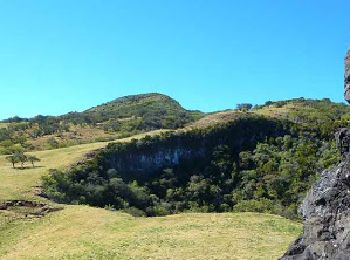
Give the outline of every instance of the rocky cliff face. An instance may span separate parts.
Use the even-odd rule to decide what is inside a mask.
[[[345,129],[338,130],[336,137],[338,146],[343,156],[343,162],[333,169],[324,171],[321,175],[320,179],[310,190],[300,208],[304,221],[304,231],[302,236],[294,242],[287,252],[281,259],[286,260],[306,260],[321,259],[350,260],[350,157],[349,153],[350,141],[350,129]],[[345,57],[344,97],[350,104],[350,49]]]
[[[194,160],[200,158],[205,158],[207,149],[203,146],[193,147],[177,145],[177,146],[164,147],[156,151],[146,151],[142,149],[134,151],[133,153],[122,153],[117,155],[113,154],[109,157],[105,158],[104,164],[109,166],[105,168],[113,168],[118,170],[118,172],[121,172],[129,176],[137,176],[138,179],[142,179],[142,176],[147,177],[155,174],[163,168],[168,167],[172,167],[177,165],[184,161],[189,160]],[[127,176],[123,177],[127,179]]]
[[[102,170],[115,169],[125,180],[134,179],[141,180],[156,176],[165,168],[170,167],[175,167],[183,163],[196,160],[199,163],[203,163],[210,159],[214,148],[220,145],[227,145],[232,150],[233,156],[238,157],[240,150],[248,150],[254,148],[256,143],[264,140],[268,137],[279,136],[283,136],[284,131],[283,125],[274,120],[270,120],[262,117],[252,117],[235,121],[228,124],[209,129],[195,130],[176,133],[172,133],[168,137],[160,138],[156,136],[147,140],[141,140],[124,144],[110,144],[107,149],[100,152],[100,160],[98,163]]]

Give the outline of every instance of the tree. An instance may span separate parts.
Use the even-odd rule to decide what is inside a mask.
[[[18,150],[20,151],[16,151],[10,156],[6,157],[7,160],[12,163],[14,170],[15,168],[15,164],[17,163],[21,163],[21,167],[23,168],[24,163],[28,161],[28,159],[26,155],[24,155],[23,151],[22,151]]]
[[[32,156],[29,156],[27,157],[28,161],[32,163],[33,167],[34,169],[35,167],[34,163],[36,162],[40,162],[41,160],[40,159],[36,157],[31,155]]]
[[[14,170],[15,168],[15,164],[20,162],[20,160],[18,156],[15,155],[17,154],[12,154],[14,155],[8,156],[6,158],[7,160],[12,163],[13,167]]]
[[[237,104],[236,106],[236,110],[237,109],[241,111],[247,111],[252,109],[253,105],[249,103],[240,103],[242,104]]]
[[[21,164],[21,167],[23,170],[24,166],[24,162],[25,164],[28,160],[28,157],[24,154],[22,153],[24,152],[22,152],[18,154],[19,160]]]

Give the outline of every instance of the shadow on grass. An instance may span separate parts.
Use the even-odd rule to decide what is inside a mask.
[[[45,167],[43,166],[34,166],[36,167],[30,166],[25,166],[21,167],[16,167],[12,169],[19,170],[26,170],[40,168]]]

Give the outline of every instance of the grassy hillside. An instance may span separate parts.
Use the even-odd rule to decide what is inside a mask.
[[[350,120],[350,108],[347,104],[331,102],[329,99],[318,100],[299,98],[282,101],[274,101],[276,102],[269,101],[262,105],[257,105],[251,110],[237,110],[239,109],[220,111],[205,115],[196,121],[187,125],[188,128],[201,128],[217,124],[221,124],[234,121],[239,118],[245,117],[252,113],[258,115],[275,118],[283,120],[288,120],[294,123],[301,124],[328,123],[327,122],[341,121],[347,124]]]
[[[63,211],[51,214],[46,218],[23,223],[15,222],[0,230],[0,255],[1,259],[118,259],[275,259],[282,255],[290,243],[301,231],[300,225],[279,217],[270,215],[248,213],[204,214],[185,214],[175,215],[159,218],[134,218],[124,213],[114,212],[83,206],[66,206]]]
[[[257,106],[253,111],[254,113],[270,117],[274,117],[282,119],[287,119],[293,122],[298,123],[318,123],[334,121],[343,119],[348,121],[350,111],[350,107],[343,103],[334,103],[327,99],[319,100],[315,100],[300,98],[290,100],[271,102],[266,102],[265,105]]]
[[[32,150],[41,150],[62,148],[84,143],[107,141],[134,135],[153,130],[162,129],[175,129],[182,128],[187,124],[195,121],[205,114],[199,111],[190,111],[185,109],[176,101],[170,97],[159,94],[143,94],[138,95],[122,97],[115,100],[81,112],[71,112],[65,115],[59,116],[37,116],[33,118],[23,118],[15,117],[5,120],[6,123],[0,123],[0,154],[9,154],[15,150],[22,149],[27,151]]]
[[[243,118],[248,116],[252,113],[245,111],[231,110],[227,110],[225,111],[221,111],[213,113],[211,113],[202,117],[196,121],[188,124],[186,125],[186,129],[203,128],[216,125],[218,124],[222,124],[232,122],[240,118]]]

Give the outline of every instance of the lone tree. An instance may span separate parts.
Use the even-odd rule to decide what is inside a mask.
[[[33,168],[35,168],[34,162],[35,163],[36,162],[40,162],[41,160],[40,159],[36,157],[31,155],[32,156],[29,156],[27,157],[28,161],[32,163]]]
[[[16,153],[10,156],[7,156],[6,159],[10,162],[12,163],[13,167],[14,170],[15,168],[15,164],[20,162],[20,158],[19,157]]]

